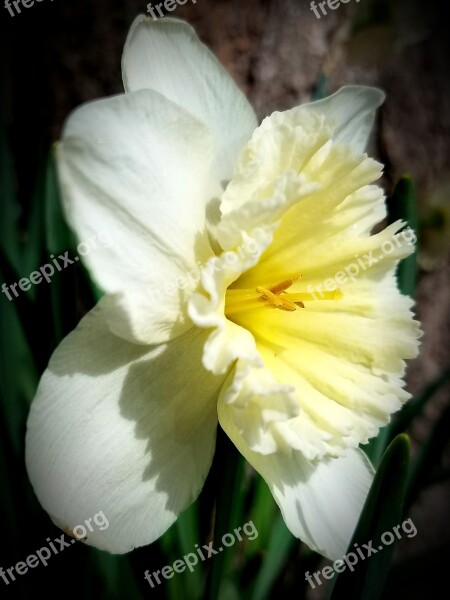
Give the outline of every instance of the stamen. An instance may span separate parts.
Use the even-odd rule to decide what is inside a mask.
[[[285,291],[293,285],[300,277],[300,276],[295,277],[297,278],[290,279],[283,281],[276,285],[271,287],[270,290],[273,294],[278,294]]]
[[[282,296],[272,292],[272,291],[260,286],[259,285],[256,289],[257,292],[263,296],[273,305],[277,308],[288,311],[292,312],[296,310],[297,306],[292,302],[286,298]],[[276,288],[280,286],[275,286]]]
[[[299,275],[269,287],[259,286],[255,289],[237,289],[235,288],[227,290],[225,309],[225,313],[227,316],[241,312],[263,308],[275,308],[289,312],[293,312],[300,308],[305,308],[304,302],[320,300],[334,300],[342,298],[342,291],[338,290],[331,292],[320,292],[320,295],[313,293],[290,293],[286,291],[302,276]]]

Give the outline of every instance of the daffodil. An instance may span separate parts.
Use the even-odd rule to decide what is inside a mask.
[[[56,153],[66,216],[80,241],[104,231],[113,242],[108,248],[99,247],[84,258],[93,278],[106,294],[56,350],[41,380],[28,421],[26,465],[37,496],[53,520],[67,531],[102,510],[110,523],[106,530],[88,532],[87,543],[119,554],[156,540],[199,495],[212,461],[218,424],[267,482],[291,532],[321,554],[335,559],[345,552],[373,478],[373,469],[361,448],[408,398],[403,381],[405,360],[417,355],[419,328],[411,313],[412,301],[397,291],[395,265],[412,251],[399,232],[405,224],[398,222],[373,236],[372,228],[386,216],[383,191],[372,183],[380,177],[382,167],[364,152],[383,93],[375,88],[345,87],[329,98],[268,116],[259,127],[251,106],[223,68],[186,23],[169,19],[156,22],[140,17],[133,23],[125,47],[122,66],[125,94],[85,104],[69,117]]]

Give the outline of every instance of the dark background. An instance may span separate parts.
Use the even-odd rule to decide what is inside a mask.
[[[274,110],[284,110],[307,100],[325,88],[332,92],[347,83],[380,85],[389,96],[380,118],[373,150],[386,166],[384,185],[389,193],[400,175],[408,171],[416,181],[421,214],[427,216],[433,194],[442,187],[450,175],[449,38],[448,10],[445,2],[422,2],[354,0],[318,21],[303,0],[200,0],[178,8],[172,15],[189,20],[247,94],[261,119]],[[20,210],[18,216],[25,244],[33,194],[52,143],[58,139],[66,115],[81,102],[122,92],[120,62],[123,43],[133,18],[146,10],[145,1],[81,0],[44,0],[12,18],[0,4],[1,89],[0,124],[12,153],[12,169]],[[416,538],[398,545],[395,567],[384,598],[404,598],[448,597],[448,560],[450,556],[450,487],[448,480],[426,487],[411,512],[419,533]],[[447,256],[428,257],[427,237],[422,238],[421,268],[417,290],[418,314],[425,332],[420,358],[409,367],[408,388],[417,394],[450,366],[450,262]],[[97,556],[78,546],[51,560],[49,567],[36,569],[7,588],[0,579],[0,594],[11,593],[11,597],[30,598],[39,592],[50,598],[66,596],[112,598],[126,596],[130,587],[105,589]],[[60,535],[32,500],[22,463],[13,463],[7,453],[3,457],[10,483],[9,493],[18,523],[7,523],[17,535],[3,539],[0,566],[9,567],[35,551],[46,538]],[[154,564],[165,564],[157,545],[133,553],[128,567],[118,563],[117,576],[123,583],[133,572],[146,598],[150,592],[142,578],[143,570]],[[449,404],[449,384],[437,393],[410,432],[415,450],[425,439],[430,429]],[[44,367],[55,341],[46,337],[46,319],[50,317],[43,310],[39,326],[42,346],[36,363]],[[95,299],[87,296],[78,308],[78,316],[65,324],[67,332]],[[284,577],[292,580],[295,562],[286,565]],[[441,461],[448,470],[450,462],[448,448]],[[164,597],[163,588],[151,591],[152,597]]]

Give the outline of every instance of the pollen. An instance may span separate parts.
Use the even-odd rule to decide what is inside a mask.
[[[274,285],[268,287],[262,286],[258,286],[254,289],[228,289],[225,301],[225,315],[229,316],[237,313],[264,308],[278,309],[283,311],[290,312],[305,308],[305,302],[309,302],[317,299],[315,294],[302,292],[300,293],[287,292],[302,276],[298,276],[284,280]],[[337,290],[329,293],[322,293],[320,299],[327,300],[333,300],[341,298],[343,293]]]
[[[299,277],[287,280],[279,283],[269,289],[259,286],[256,288],[256,292],[269,302],[273,306],[281,310],[292,312],[299,308],[304,308],[304,303],[301,301],[291,301],[286,293],[287,288],[288,290]]]

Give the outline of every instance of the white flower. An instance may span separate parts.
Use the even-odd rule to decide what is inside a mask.
[[[57,524],[69,530],[101,509],[110,521],[108,529],[89,533],[87,543],[120,554],[159,538],[199,493],[212,462],[218,421],[240,451],[266,480],[292,533],[326,556],[337,558],[345,552],[370,485],[374,470],[357,446],[371,438],[408,397],[403,389],[404,359],[417,355],[418,324],[412,319],[411,300],[400,295],[395,282],[395,265],[412,250],[397,232],[404,226],[400,222],[371,237],[371,228],[386,215],[382,190],[370,184],[381,174],[381,166],[363,153],[382,93],[374,88],[347,87],[325,100],[271,115],[258,129],[254,112],[235,84],[187,24],[174,20],[151,21],[139,16],[131,28],[123,56],[124,95],[89,103],[73,113],[66,124],[57,152],[66,216],[81,241],[105,230],[114,243],[85,257],[93,278],[107,292],[97,306],[59,346],[43,376],[28,420],[27,467],[38,498]],[[370,253],[372,261],[346,284],[337,274]],[[327,278],[336,277],[339,289],[315,293]],[[384,257],[381,245],[390,240],[395,250]],[[201,282],[194,277],[201,265]]]

